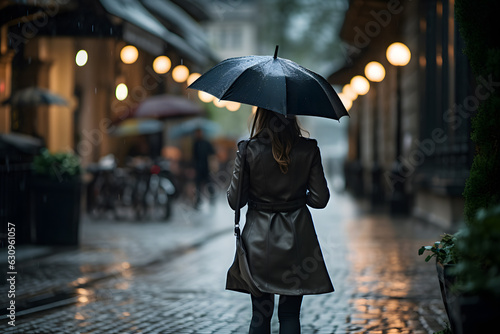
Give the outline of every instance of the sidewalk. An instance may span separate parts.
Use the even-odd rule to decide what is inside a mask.
[[[178,217],[170,223],[147,223],[85,222],[82,227],[82,248],[23,263],[30,271],[23,272],[29,279],[22,284],[45,294],[53,293],[60,298],[38,309],[33,308],[17,313],[16,328],[5,327],[5,333],[149,333],[235,334],[247,332],[251,312],[249,295],[224,290],[225,276],[234,256],[234,237],[231,232],[233,213],[226,204],[224,198],[220,198],[213,211],[205,210],[193,213],[190,223]],[[333,193],[328,206],[322,210],[311,210],[327,267],[336,290],[334,293],[304,297],[301,317],[302,331],[306,334],[335,334],[358,333],[381,334],[399,333],[406,334],[431,334],[445,328],[446,316],[440,294],[435,267],[416,254],[419,246],[433,242],[442,231],[435,226],[410,218],[394,218],[382,213],[369,213],[362,204],[343,193]],[[278,323],[276,313],[272,320],[273,333],[277,333]],[[107,278],[100,281],[99,274]],[[49,288],[41,289],[47,283]]]
[[[97,281],[119,275],[127,270],[150,266],[190,250],[216,237],[222,233],[231,233],[233,214],[227,204],[225,196],[221,192],[212,207],[207,202],[198,211],[179,203],[174,204],[172,217],[167,221],[154,222],[148,221],[140,221],[126,222],[110,220],[91,220],[85,215],[81,217],[80,234],[80,245],[76,247],[60,247],[36,245],[21,245],[16,248],[16,315],[20,316],[62,305],[74,303],[75,289],[91,285]],[[0,295],[6,296],[8,286],[1,284]],[[0,315],[6,314],[6,304],[2,301]],[[3,273],[7,273],[6,260],[0,264]],[[1,258],[7,259],[6,249],[2,249]]]

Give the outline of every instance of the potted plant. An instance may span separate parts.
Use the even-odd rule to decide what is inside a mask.
[[[456,333],[488,333],[497,326],[497,317],[500,312],[500,204],[487,209],[481,209],[477,212],[474,223],[461,230],[461,235],[456,244],[460,257],[454,270],[457,280],[454,287],[459,293],[458,299],[461,330]]]
[[[468,225],[453,235],[445,234],[440,241],[431,246],[424,246],[419,249],[420,256],[427,251],[433,253],[426,258],[427,262],[433,257],[437,258],[436,265],[443,301],[450,323],[451,329],[455,334],[476,333],[486,333],[496,326],[497,316],[500,312],[500,206],[496,206],[487,210],[483,209],[479,210],[473,223]]]
[[[456,234],[443,234],[440,241],[436,241],[432,246],[422,246],[418,252],[420,256],[426,252],[432,253],[426,257],[424,261],[429,262],[434,256],[436,259],[436,267],[441,294],[443,302],[450,324],[451,329],[453,333],[457,333],[457,320],[458,322],[456,311],[458,307],[457,302],[457,292],[454,288],[456,277],[454,271],[456,265],[459,260],[460,255],[456,244],[461,232],[457,232]]]
[[[33,175],[31,183],[35,230],[37,243],[43,244],[78,245],[80,213],[80,203],[82,183],[81,182],[81,169],[79,159],[74,153],[66,152],[52,153],[45,148],[34,158],[33,165]]]

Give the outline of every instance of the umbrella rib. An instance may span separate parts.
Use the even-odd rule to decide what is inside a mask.
[[[325,84],[331,87],[331,85],[320,75],[316,73],[315,73],[308,69],[298,64],[293,64],[303,69],[305,74],[306,74],[316,82],[321,88],[329,100],[332,105],[338,104],[339,103],[343,105],[334,89],[332,88],[333,92],[334,91],[335,95],[338,99],[338,101],[334,99],[336,98],[331,96],[330,96],[323,86],[320,81],[323,80]],[[336,110],[334,109],[334,110],[336,114]],[[339,118],[340,119],[341,115]]]
[[[287,81],[288,77],[286,75],[283,75],[285,84],[285,117],[288,116],[288,102],[287,104],[288,98],[288,90]],[[282,62],[277,58],[276,57],[276,61],[279,61],[279,64],[283,73],[284,74],[285,72]]]

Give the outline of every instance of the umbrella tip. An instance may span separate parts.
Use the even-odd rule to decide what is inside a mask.
[[[274,53],[274,57],[272,58],[276,59],[277,57],[279,45],[276,45],[275,52]]]

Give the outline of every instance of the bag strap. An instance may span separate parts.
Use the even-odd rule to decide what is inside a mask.
[[[239,223],[240,219],[240,206],[241,194],[243,185],[244,169],[246,162],[246,154],[247,146],[249,142],[249,140],[245,140],[242,145],[241,150],[241,160],[239,173],[237,193],[237,202],[235,213],[235,220],[234,234],[238,240],[240,237],[240,227]]]

